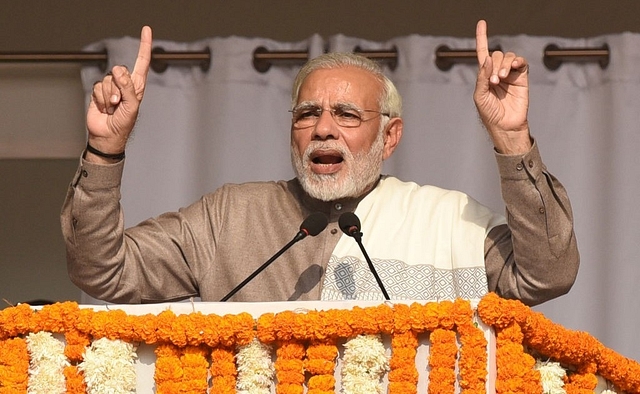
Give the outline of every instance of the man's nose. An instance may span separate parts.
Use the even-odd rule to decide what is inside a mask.
[[[313,138],[322,140],[327,139],[333,139],[337,138],[338,133],[337,129],[337,125],[334,120],[330,111],[328,110],[323,110],[319,117],[317,122],[314,128]]]

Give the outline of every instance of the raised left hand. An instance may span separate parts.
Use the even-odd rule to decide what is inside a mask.
[[[479,20],[476,29],[476,49],[479,68],[475,91],[473,97],[480,117],[492,140],[497,151],[504,154],[518,154],[528,152],[532,146],[527,118],[529,95],[528,77],[528,64],[526,59],[511,52],[496,51],[489,53],[487,34],[487,26],[485,20]]]

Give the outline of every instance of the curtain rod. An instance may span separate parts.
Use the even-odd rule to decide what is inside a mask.
[[[108,59],[107,50],[99,52],[0,52],[0,63],[78,63],[98,66],[101,70],[105,71]],[[543,51],[543,62],[549,70],[556,70],[565,62],[597,62],[603,70],[608,66],[610,58],[610,51],[607,44],[594,48],[567,48],[563,49],[554,44],[548,44]],[[151,68],[158,73],[162,73],[171,65],[196,65],[206,72],[210,66],[211,53],[208,47],[202,51],[186,52],[168,52],[159,46],[152,50]],[[256,48],[253,54],[253,66],[258,72],[265,73],[272,65],[285,64],[302,64],[308,60],[308,53],[304,51],[270,51],[263,46]],[[440,70],[446,71],[452,68],[454,64],[467,63],[476,63],[476,49],[452,49],[445,45],[437,47],[435,54],[435,63]],[[391,50],[370,51],[356,47],[353,51],[385,64],[392,70],[397,67],[398,51],[394,46]]]
[[[108,60],[108,52],[105,50],[98,52],[44,52],[40,53],[36,52],[0,52],[0,63],[78,63],[86,65],[95,65],[105,72]],[[157,47],[152,50],[151,67],[155,72],[162,73],[172,64],[178,65],[198,65],[204,72],[208,71],[210,64],[211,54],[208,47],[202,51],[186,52],[166,52],[162,47]]]

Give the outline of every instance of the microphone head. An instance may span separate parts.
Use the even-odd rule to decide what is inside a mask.
[[[300,226],[300,230],[308,235],[315,236],[324,230],[328,224],[328,220],[325,214],[318,212],[314,212],[305,219]]]
[[[339,218],[339,226],[343,232],[349,236],[354,236],[360,232],[360,228],[361,226],[359,218],[352,212],[344,212]]]

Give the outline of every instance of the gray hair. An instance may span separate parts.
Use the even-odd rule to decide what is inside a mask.
[[[395,86],[391,80],[385,76],[380,66],[372,60],[364,56],[352,53],[339,53],[335,52],[321,55],[307,62],[298,73],[294,81],[292,89],[292,108],[297,104],[300,87],[308,75],[316,70],[323,69],[333,69],[345,67],[357,67],[372,74],[382,84],[382,93],[378,100],[381,112],[388,113],[390,118],[402,116],[402,100]]]

